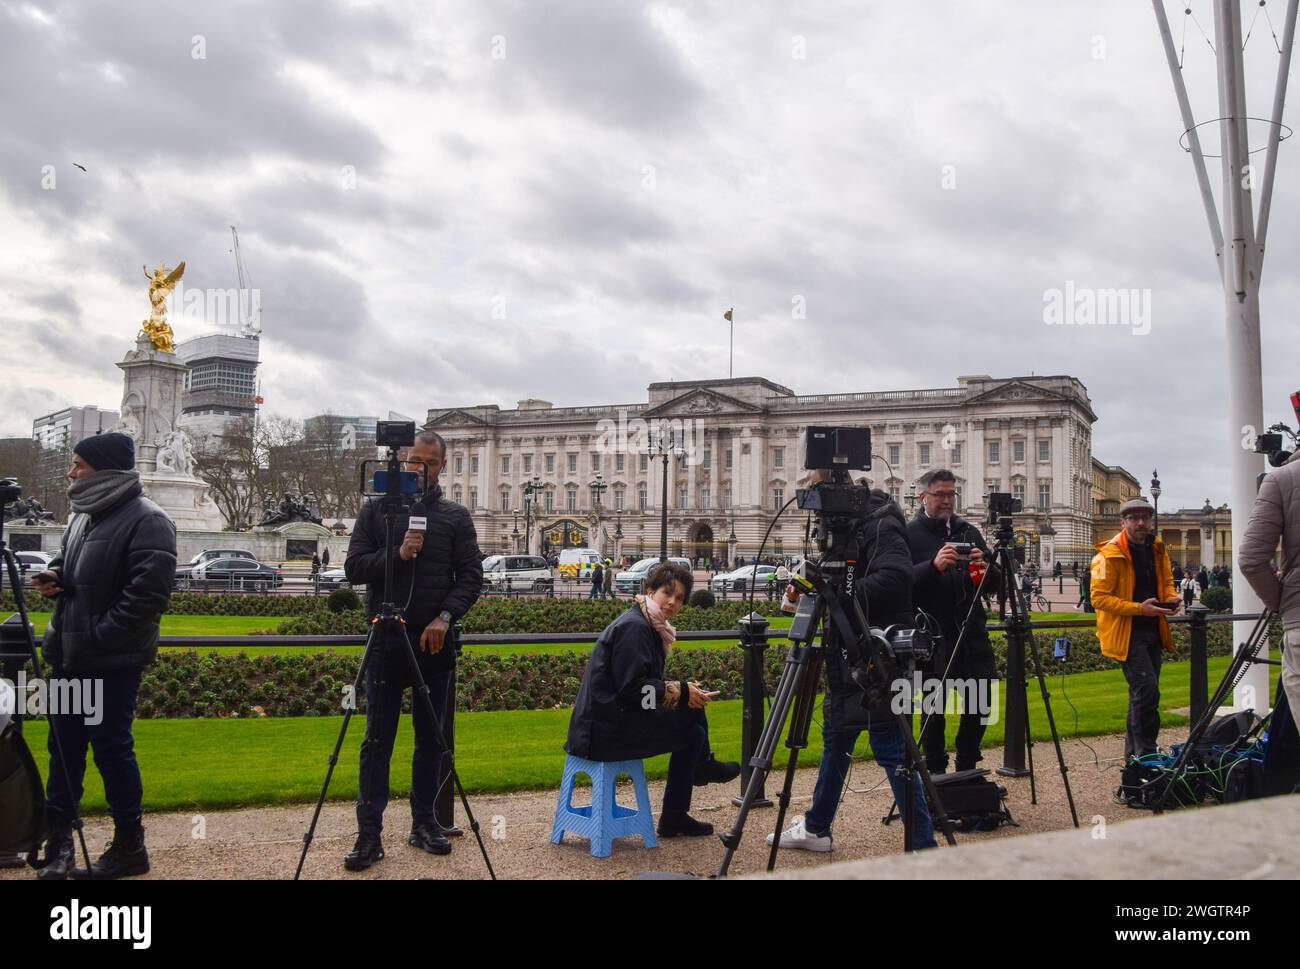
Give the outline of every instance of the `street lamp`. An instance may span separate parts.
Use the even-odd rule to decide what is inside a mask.
[[[624,535],[621,525],[621,517],[623,513],[621,509],[616,511],[616,529],[614,534],[615,546],[615,557],[617,561],[621,561],[621,545]]]
[[[1151,492],[1153,500],[1153,529],[1158,538],[1159,535],[1158,526],[1158,510],[1159,498],[1161,494],[1161,484],[1158,478],[1158,470],[1153,470],[1153,477],[1151,483]]]
[[[536,493],[542,490],[539,474],[534,473],[531,477],[522,487],[524,502],[525,530],[524,534],[526,554],[531,551],[531,522],[535,514],[533,510],[536,502]]]
[[[918,498],[916,492],[916,485],[913,483],[909,485],[909,492],[905,499],[908,506],[909,517],[914,511]]]
[[[736,559],[734,554],[737,537],[734,528],[734,515],[730,520],[730,527],[729,534],[727,538],[728,548],[728,567],[730,568]]]
[[[520,533],[518,529],[518,520],[519,510],[517,506],[512,509],[512,520],[513,522],[511,535],[512,543],[512,550],[517,554],[519,550],[519,543]]]
[[[603,481],[603,472],[597,471],[594,480],[589,485],[592,497],[592,507],[595,520],[595,537],[599,542],[601,520],[602,502],[603,493],[610,487]]]
[[[657,454],[663,459],[663,477],[661,519],[660,562],[667,562],[668,471],[668,461],[670,454],[675,455],[679,460],[685,457],[685,448],[675,439],[675,432],[670,431],[666,442],[663,425],[658,428],[658,434],[652,437],[647,445],[647,455],[652,461]]]

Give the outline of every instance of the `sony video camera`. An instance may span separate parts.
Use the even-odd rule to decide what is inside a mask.
[[[795,492],[798,508],[812,513],[814,518],[814,538],[821,553],[835,555],[842,553],[854,523],[864,517],[868,505],[870,489],[866,486],[852,484],[850,471],[867,471],[872,466],[870,428],[844,427],[809,427],[806,432],[803,468],[812,471],[830,471],[830,480],[822,480]]]

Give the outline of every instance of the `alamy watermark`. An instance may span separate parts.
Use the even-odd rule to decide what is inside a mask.
[[[592,450],[603,454],[644,453],[653,445],[682,450],[688,463],[693,465],[702,462],[705,445],[705,421],[701,418],[677,418],[648,421],[636,417],[629,419],[626,408],[620,408],[618,419],[605,418],[597,422],[597,437]]]
[[[909,715],[918,710],[925,716],[936,714],[977,713],[982,724],[989,725],[996,724],[999,719],[998,681],[993,679],[924,677],[920,671],[915,671],[910,679],[902,677],[895,679],[891,685],[891,713]]]
[[[183,279],[177,281],[175,290],[167,297],[167,307],[169,315],[201,318],[205,323],[219,327],[233,327],[246,326],[252,330],[260,330],[262,301],[260,288],[232,288],[228,289],[187,287]]]
[[[44,715],[83,716],[86,726],[96,726],[103,721],[103,679],[92,678],[80,679],[62,677],[49,680],[42,678],[28,678],[25,670],[20,670],[16,682],[0,677],[0,715],[19,716],[26,718]]]
[[[1151,289],[1101,289],[1075,286],[1074,281],[1067,280],[1064,289],[1054,288],[1045,290],[1043,296],[1043,321],[1049,325],[1105,326],[1129,326],[1133,336],[1148,335],[1151,324]]]

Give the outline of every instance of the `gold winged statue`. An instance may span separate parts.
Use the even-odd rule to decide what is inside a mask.
[[[151,273],[144,267],[145,276],[149,281],[149,298],[151,305],[151,318],[142,322],[142,330],[150,339],[156,349],[165,352],[174,352],[174,333],[166,319],[166,299],[181,278],[185,268],[185,262],[181,261],[174,270],[169,270],[165,264],[160,264],[158,268]]]

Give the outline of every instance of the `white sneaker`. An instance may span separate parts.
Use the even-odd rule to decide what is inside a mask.
[[[807,831],[802,820],[797,820],[785,831],[781,834],[779,847],[799,849],[822,853],[828,853],[832,851],[833,844],[831,835],[814,835]],[[766,842],[769,846],[773,844],[774,836],[769,833],[766,837]]]

